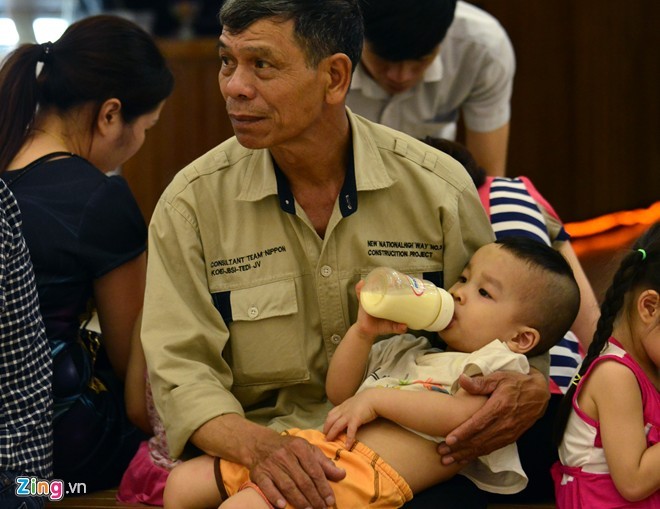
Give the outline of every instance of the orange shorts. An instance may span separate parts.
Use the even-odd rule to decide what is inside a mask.
[[[376,453],[360,442],[356,442],[350,450],[345,449],[345,434],[330,443],[321,431],[292,429],[282,433],[303,438],[317,447],[338,466],[346,470],[346,476],[342,481],[330,483],[335,495],[337,509],[360,507],[381,508],[390,508],[400,507],[406,502],[412,499],[413,494],[407,482],[388,464]],[[248,469],[241,465],[227,461],[216,459],[216,479],[222,497],[230,496],[247,487],[252,487],[266,500],[259,488],[250,481]]]

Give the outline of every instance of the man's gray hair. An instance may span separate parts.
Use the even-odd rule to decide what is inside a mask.
[[[360,60],[364,33],[362,17],[357,0],[225,0],[221,8],[219,16],[223,30],[233,34],[240,33],[257,21],[270,18],[284,22],[290,20],[294,20],[294,33],[305,55],[309,67],[316,68],[321,60],[336,53],[344,53],[351,59],[353,71]]]

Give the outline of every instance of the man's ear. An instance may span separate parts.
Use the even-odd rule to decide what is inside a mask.
[[[99,109],[96,121],[96,125],[99,133],[106,136],[114,134],[119,129],[123,128],[123,118],[121,112],[122,105],[120,100],[116,98],[111,98],[104,101],[104,102]]]
[[[506,342],[509,347],[513,352],[518,353],[525,354],[533,349],[540,342],[540,334],[537,329],[529,327],[524,327],[517,331],[516,335]]]
[[[349,89],[351,80],[352,63],[349,57],[343,53],[336,53],[326,58],[322,65],[326,66],[325,70],[328,76],[328,81],[326,89],[326,95],[325,99],[328,104],[339,104],[344,101]]]

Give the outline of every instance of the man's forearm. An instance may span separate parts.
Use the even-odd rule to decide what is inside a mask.
[[[509,134],[510,128],[508,123],[490,132],[479,132],[467,129],[465,133],[466,146],[473,156],[477,163],[485,169],[488,175],[497,176],[505,176]]]
[[[254,463],[259,453],[259,443],[263,441],[278,435],[275,431],[250,421],[235,413],[229,413],[214,418],[200,426],[191,436],[190,442],[210,456],[219,457],[247,466]]]

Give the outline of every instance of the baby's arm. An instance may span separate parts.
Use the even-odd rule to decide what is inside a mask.
[[[355,393],[363,379],[371,347],[375,338],[366,337],[360,333],[357,323],[351,326],[337,348],[331,359],[326,379],[326,392],[329,400],[334,404],[338,404],[344,401]]]
[[[454,395],[433,391],[411,391],[386,388],[375,388],[362,391],[330,411],[324,427],[328,440],[334,440],[345,428],[347,435],[347,448],[353,444],[358,427],[379,417],[387,419],[405,427],[433,436],[444,436],[467,419],[486,402],[487,397],[472,395],[460,388]]]
[[[627,367],[617,362],[605,361],[594,369],[579,400],[579,404],[587,411],[595,406],[595,416],[587,412],[599,420],[605,454],[615,486],[621,495],[630,502],[643,499],[660,489],[660,443],[648,448],[646,440],[641,395],[638,382],[633,372]]]
[[[356,323],[351,326],[337,348],[331,359],[326,379],[326,392],[329,400],[334,404],[338,404],[355,394],[364,377],[371,347],[378,336],[382,335],[406,332],[406,325],[373,317],[367,314],[360,304]],[[356,292],[359,298],[361,289],[365,281],[360,281],[356,286]]]

